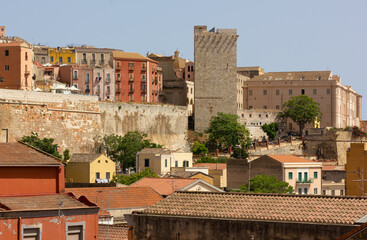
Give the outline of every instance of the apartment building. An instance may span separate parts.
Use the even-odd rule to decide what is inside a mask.
[[[80,93],[84,94],[93,95],[93,85],[95,82],[93,79],[93,69],[92,67],[87,65],[72,64],[70,65],[66,65],[60,66],[59,73],[60,78],[60,82],[62,82],[74,87],[80,90]]]
[[[48,49],[49,55],[49,63],[52,64],[59,64],[57,65],[65,64],[69,64],[76,63],[76,59],[75,48],[73,47],[59,47],[55,48],[50,48]]]
[[[293,96],[306,95],[310,97],[316,102],[320,103],[320,107],[322,114],[321,123],[321,127],[332,127],[343,128],[347,126],[359,126],[362,115],[362,96],[358,94],[349,86],[342,85],[340,76],[333,75],[331,71],[311,71],[289,72],[276,72],[262,73],[260,68],[258,75],[255,74],[252,78],[245,81],[243,88],[243,109],[270,109],[281,110],[283,104]],[[293,122],[288,120],[286,127],[288,131],[293,131],[298,130],[298,126]]]
[[[33,46],[34,57],[34,61],[38,62],[38,63],[43,65],[44,64],[49,63],[50,60],[49,55],[49,47],[40,45],[35,45],[37,46]]]
[[[76,63],[83,64],[87,64],[93,66],[102,66],[109,65],[113,68],[113,57],[112,52],[115,51],[120,51],[118,50],[106,48],[96,48],[92,46],[88,46],[84,45],[80,47],[75,47],[76,61]]]
[[[115,71],[115,100],[125,102],[152,103],[158,102],[159,91],[158,74],[158,62],[149,58],[143,56],[137,53],[131,53],[119,51],[113,51],[113,64]]]
[[[24,41],[16,41],[5,41],[0,44],[0,88],[14,89],[23,90],[31,90],[33,85],[32,78],[33,74],[32,65],[33,56],[32,45]]]

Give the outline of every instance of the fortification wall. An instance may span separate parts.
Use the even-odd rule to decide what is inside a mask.
[[[6,142],[6,130],[1,129],[7,129],[9,141],[12,142],[18,141],[23,135],[30,135],[32,131],[39,133],[40,137],[54,138],[56,143],[60,146],[60,151],[68,148],[73,152],[91,152],[95,151],[95,145],[97,138],[107,134],[124,134],[129,131],[139,131],[147,134],[151,140],[172,149],[181,148],[188,149],[186,137],[187,123],[187,116],[185,108],[165,105],[159,105],[116,103],[106,103],[98,102],[98,98],[93,96],[59,94],[0,89],[0,142]]]

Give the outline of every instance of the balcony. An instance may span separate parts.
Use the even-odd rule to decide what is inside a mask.
[[[95,81],[96,80],[97,81],[101,81],[102,79],[102,77],[96,77]]]
[[[134,66],[129,66],[128,69],[130,71],[134,71]]]
[[[30,71],[27,71],[27,69],[24,73],[25,76],[29,76],[30,75]]]
[[[132,82],[134,81],[134,77],[129,77],[129,81]]]
[[[83,64],[87,64],[87,59],[82,59],[81,62]]]
[[[142,94],[146,94],[146,89],[142,89],[141,92]]]
[[[90,65],[95,65],[96,63],[96,61],[95,60],[91,60],[90,63]]]
[[[298,184],[296,185],[308,185],[312,183],[313,183],[313,179],[297,179],[296,183]]]
[[[102,65],[106,64],[105,63],[105,61],[104,60],[100,60],[99,64]]]
[[[116,81],[119,82],[121,81],[121,77],[116,77]]]
[[[141,70],[144,71],[148,70],[147,69],[146,65],[142,65],[142,66]]]
[[[121,89],[120,88],[116,88],[115,90],[116,94],[120,94],[121,93]]]
[[[120,71],[121,69],[121,65],[117,64],[115,67],[116,70]]]
[[[73,75],[72,79],[74,80],[78,80],[78,76],[77,75]]]
[[[129,91],[130,94],[134,93],[134,89],[132,88],[130,88]]]
[[[142,82],[146,82],[146,78],[142,78]]]

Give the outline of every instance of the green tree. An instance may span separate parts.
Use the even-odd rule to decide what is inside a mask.
[[[205,144],[201,143],[200,143],[197,141],[195,141],[193,145],[193,153],[195,154],[206,155],[208,152],[208,148],[205,147]]]
[[[216,143],[217,148],[223,149],[237,146],[238,145],[242,146],[242,147],[251,145],[251,141],[250,134],[246,127],[238,122],[238,116],[234,114],[227,114],[219,112],[217,115],[211,118],[209,128],[204,131],[209,134],[209,140]]]
[[[255,176],[253,179],[250,179],[250,191],[248,191],[248,184],[246,184],[242,185],[238,191],[243,192],[265,193],[272,193],[287,194],[285,193],[291,194],[294,192],[293,187],[291,186],[286,182],[281,182],[274,176],[268,176],[263,174]]]
[[[112,178],[111,182],[116,183],[120,183],[125,185],[129,185],[145,177],[159,177],[158,175],[153,172],[152,171],[150,168],[146,168],[145,170],[138,173],[133,174],[129,175],[116,175]]]
[[[274,140],[276,136],[276,134],[279,128],[279,124],[276,122],[272,122],[274,123],[266,124],[262,125],[262,129],[267,135],[269,139],[270,140]]]
[[[301,95],[299,96],[295,96],[293,97],[288,101],[283,104],[283,111],[280,115],[280,117],[285,118],[289,118],[291,119],[299,125],[301,135],[303,134],[303,130],[305,126],[306,123],[311,123],[317,116],[317,118],[321,118],[321,111],[319,107],[319,103],[313,101],[313,99],[305,95]]]
[[[151,143],[150,140],[146,139],[147,135],[138,132],[137,130],[133,132],[129,132],[122,136],[112,134],[108,135],[103,138],[104,145],[108,148],[108,153],[112,160],[121,164],[124,172],[127,167],[134,167],[135,169],[136,153],[145,148],[161,148],[163,146],[155,143]]]
[[[239,159],[244,159],[248,158],[249,154],[241,147],[242,148],[234,148],[233,150],[233,154],[232,152],[231,157]]]
[[[227,161],[227,157],[221,156],[217,158],[213,158],[209,156],[202,156],[200,160],[199,158],[197,161],[197,163],[226,163]]]
[[[54,139],[52,138],[46,138],[40,139],[37,132],[31,132],[33,133],[29,136],[23,136],[20,141],[24,143],[26,143],[38,149],[53,155],[54,156],[60,159],[62,159],[62,158],[61,154],[57,151],[57,144],[54,144]],[[71,150],[67,149],[64,151],[64,155],[66,158],[70,151]],[[64,158],[64,161],[68,160],[66,159]],[[66,155],[65,154],[67,153],[67,155]]]

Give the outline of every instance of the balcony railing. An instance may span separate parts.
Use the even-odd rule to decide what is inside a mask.
[[[116,65],[115,68],[117,70],[121,70],[121,65]]]
[[[141,92],[142,94],[146,94],[146,89],[142,89]]]
[[[129,91],[129,93],[134,93],[134,89],[130,88]]]
[[[133,71],[134,70],[134,66],[130,66],[128,67],[129,71]]]
[[[129,81],[132,82],[134,81],[134,77],[129,77]]]
[[[146,78],[142,78],[142,82],[146,82]]]
[[[116,81],[121,81],[121,77],[116,77]]]
[[[73,80],[78,80],[78,76],[77,75],[73,75]]]
[[[141,69],[142,71],[146,71],[147,69],[146,65],[143,65]]]
[[[100,65],[104,65],[105,63],[105,61],[104,60],[100,60]]]
[[[296,183],[301,184],[308,184],[313,183],[313,179],[297,179]]]

